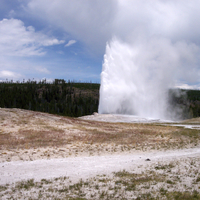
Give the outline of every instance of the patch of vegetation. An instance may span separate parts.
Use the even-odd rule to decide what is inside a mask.
[[[157,170],[164,170],[173,168],[175,166],[171,163],[167,165],[158,165],[154,168]]]
[[[196,179],[196,183],[200,182],[200,177],[199,175]]]
[[[20,190],[22,189],[29,190],[31,188],[35,187],[36,186],[36,182],[35,184],[34,179],[28,179],[30,180],[18,182],[16,185],[16,188]]]
[[[141,194],[140,196],[135,199],[138,200],[157,200],[158,198],[151,197],[153,196],[149,193],[144,193],[146,194]]]
[[[0,192],[7,190],[9,188],[5,185],[0,185]]]
[[[166,189],[162,188],[160,188],[160,194],[162,195],[166,195],[167,191]]]
[[[162,181],[163,177],[160,175],[156,175],[156,174],[152,172],[147,175],[141,174],[137,174],[128,172],[124,170],[113,174],[115,175],[115,176],[120,178],[114,183],[116,184],[120,184],[124,186],[125,186],[125,190],[130,191],[131,191],[135,190],[137,185],[139,185],[147,183],[152,183],[154,181],[158,182],[159,181],[163,182]]]
[[[51,180],[45,179],[41,179],[41,183],[44,184],[42,183],[47,184],[51,184],[53,182]]]
[[[170,180],[167,180],[166,183],[170,184],[174,184],[174,182]]]
[[[186,192],[188,191],[182,192],[176,192],[178,191],[172,192],[168,192],[166,195],[167,199],[181,200],[185,199],[183,200],[200,200],[200,193],[195,190],[192,192]]]
[[[200,137],[200,132],[199,130],[191,129],[180,128],[178,131],[172,132],[173,137],[177,138],[180,142],[178,143],[183,146],[187,143],[192,143],[196,145],[199,143]]]
[[[200,131],[199,130],[191,129],[182,129],[181,131],[177,131],[179,132],[174,134],[177,134],[189,137],[190,138],[196,139],[200,139]]]

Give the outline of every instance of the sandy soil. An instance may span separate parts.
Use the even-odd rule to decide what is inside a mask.
[[[175,127],[173,123],[168,123],[150,119],[136,119],[134,116],[134,124],[132,117],[113,116],[112,123],[110,123],[112,116],[106,115],[102,123],[103,116],[95,115],[77,119],[17,109],[0,109],[0,198],[5,199],[11,198],[18,199],[64,199],[68,198],[103,199],[129,199],[133,198],[148,199],[149,193],[152,198],[165,199],[171,194],[174,200],[177,192],[182,192],[178,195],[196,195],[200,197],[200,173],[199,169],[200,163],[200,134],[198,128],[200,123],[199,119],[186,120],[184,127]],[[100,122],[91,120],[96,117],[101,118]],[[120,119],[127,123],[120,123]]]

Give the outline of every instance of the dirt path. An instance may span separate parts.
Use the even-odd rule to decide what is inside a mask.
[[[98,175],[102,174],[109,175],[110,173],[119,171],[124,169],[129,171],[135,169],[136,173],[140,173],[140,171],[147,167],[161,162],[163,163],[168,162],[174,160],[180,160],[187,157],[200,157],[200,148],[191,148],[193,149],[188,149],[169,151],[156,151],[149,153],[124,154],[116,155],[103,156],[81,157],[75,157],[60,159],[42,160],[28,161],[24,161],[8,162],[0,163],[0,183],[3,184],[11,183],[22,180],[33,179],[38,181],[42,179],[48,179],[63,176],[69,177],[73,182],[75,182],[81,179],[86,179]],[[146,161],[146,159],[150,159],[150,161]]]

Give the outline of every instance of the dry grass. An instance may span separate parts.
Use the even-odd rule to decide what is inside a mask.
[[[197,118],[196,118],[185,120],[182,122],[185,124],[200,124],[200,117],[199,117]]]
[[[67,144],[73,144],[104,145],[110,145],[117,146],[121,145],[126,146],[126,149],[134,149],[132,148],[143,150],[148,147],[148,149],[173,148],[177,148],[189,145],[197,145],[200,138],[199,130],[191,130],[180,127],[172,127],[159,124],[144,124],[122,123],[111,123],[92,121],[86,121],[75,118],[64,117],[42,113],[17,109],[0,109],[0,150],[13,149],[35,148],[48,147],[63,147]]]
[[[97,124],[97,127],[101,127],[101,129],[95,129],[97,128],[91,129],[92,128],[86,129],[85,128],[85,133],[77,136],[75,135],[73,138],[74,141],[80,141],[94,143],[100,143],[100,144],[104,143],[108,144],[113,143],[118,145],[122,145],[127,144],[127,145],[134,144],[141,144],[145,142],[157,142],[165,139],[160,138],[156,138],[155,135],[158,135],[157,131],[152,131],[148,130],[148,127],[140,127],[136,128],[137,125],[132,125],[135,127],[131,128],[127,128],[126,125],[118,125]],[[106,127],[109,126],[109,129]]]
[[[66,142],[63,132],[40,131],[29,130],[20,130],[17,135],[17,137],[12,135],[11,133],[4,134],[0,134],[0,149],[17,149],[32,148],[43,147],[60,146],[64,145]]]

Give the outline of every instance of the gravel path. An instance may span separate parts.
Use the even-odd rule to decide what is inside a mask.
[[[46,179],[58,177],[62,176],[66,176],[75,182],[81,179],[86,179],[94,176],[99,174],[104,174],[109,175],[110,173],[119,171],[124,169],[127,170],[134,169],[138,172],[148,166],[159,162],[163,162],[173,160],[180,160],[187,157],[200,157],[200,148],[194,148],[192,149],[188,149],[169,151],[156,151],[148,153],[146,152],[131,154],[110,155],[104,156],[78,157],[73,157],[61,159],[42,160],[28,161],[24,161],[8,162],[0,163],[0,181],[1,185],[5,184],[9,184],[14,182],[33,178],[34,180],[38,181],[42,179]],[[150,158],[150,161],[145,160]]]

